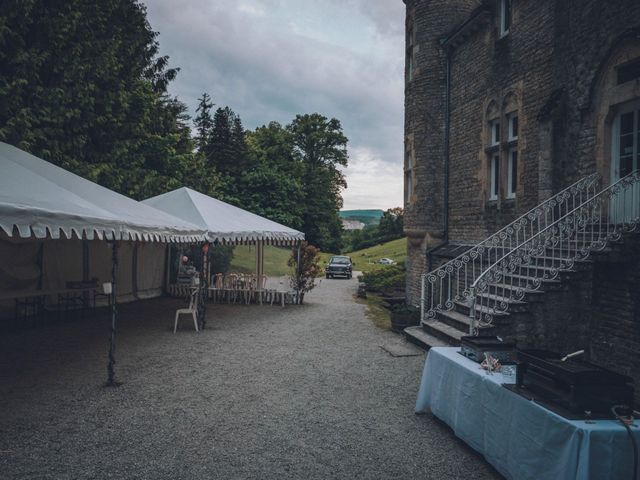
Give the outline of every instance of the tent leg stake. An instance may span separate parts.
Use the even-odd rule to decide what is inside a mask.
[[[107,387],[113,387],[121,384],[115,380],[115,357],[116,341],[115,337],[116,333],[117,309],[116,294],[118,262],[118,245],[115,239],[111,242],[112,248],[112,276],[111,305],[111,317],[110,340],[108,357],[109,359],[107,369],[108,376],[106,384]]]

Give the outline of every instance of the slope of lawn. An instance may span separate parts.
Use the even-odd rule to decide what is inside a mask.
[[[387,267],[376,263],[380,258],[389,258],[399,263],[406,261],[406,238],[402,238],[364,249],[345,254],[350,256],[355,264],[354,270],[365,272]]]
[[[376,263],[380,258],[389,258],[399,263],[406,261],[406,238],[402,238],[368,248],[343,254],[350,256],[355,264],[354,270],[365,272],[386,267]],[[270,276],[280,276],[289,274],[290,272],[287,262],[291,254],[291,248],[287,248],[271,246],[265,246],[265,273]],[[255,271],[255,246],[237,246],[234,250],[234,256],[229,271],[250,273]],[[320,262],[323,266],[334,253],[320,252]]]
[[[288,260],[291,255],[292,249],[288,247],[265,246],[264,253],[264,264],[265,274],[269,276],[280,276],[290,274],[290,269],[287,265]],[[231,263],[230,271],[237,272],[251,273],[255,272],[256,252],[256,247],[252,245],[244,245],[234,247],[234,256]]]

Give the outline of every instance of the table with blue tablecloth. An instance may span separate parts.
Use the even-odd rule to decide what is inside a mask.
[[[632,444],[624,427],[615,420],[596,420],[591,423],[581,420],[569,420],[503,387],[501,383],[515,383],[515,376],[506,377],[499,373],[489,374],[476,363],[459,354],[459,347],[437,347],[430,350],[426,360],[416,404],[416,413],[431,412],[451,427],[456,435],[480,453],[505,477],[516,480],[631,479],[633,464]],[[640,421],[636,420],[631,428],[640,445]]]

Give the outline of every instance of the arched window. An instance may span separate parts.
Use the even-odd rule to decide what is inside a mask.
[[[611,138],[612,150],[611,154],[612,162],[612,183],[638,169],[640,162],[640,100],[636,100],[622,105],[617,108],[618,112],[612,123],[612,133]]]
[[[640,79],[640,41],[636,36],[621,38],[611,50],[602,64],[593,85],[590,101],[593,106],[593,121],[596,127],[595,161],[598,171],[612,183],[616,181],[640,166],[638,156],[640,112],[640,97],[637,86]]]

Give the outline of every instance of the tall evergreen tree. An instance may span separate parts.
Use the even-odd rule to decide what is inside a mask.
[[[237,175],[243,175],[248,166],[248,152],[246,142],[246,134],[241,120],[239,116],[234,114],[232,118],[231,137],[231,149],[232,155],[235,161],[230,165],[230,173]]]
[[[196,111],[197,115],[194,120],[194,125],[196,129],[195,145],[198,151],[206,157],[211,153],[210,148],[210,141],[214,126],[214,122],[211,114],[211,110],[214,104],[211,100],[211,98],[206,92],[198,99],[199,103]]]
[[[220,172],[225,175],[231,171],[234,159],[232,143],[232,129],[234,113],[229,107],[225,107],[216,109],[213,119],[213,125],[210,140],[211,155],[207,158],[216,168]]]
[[[34,0],[8,0],[0,5],[0,139],[128,195],[137,196],[156,193],[189,169],[193,147],[185,120],[185,106],[165,95],[167,84],[176,76],[177,69],[168,68],[168,57],[158,55],[157,35],[147,23],[145,6],[135,0],[112,0],[105,2]]]

